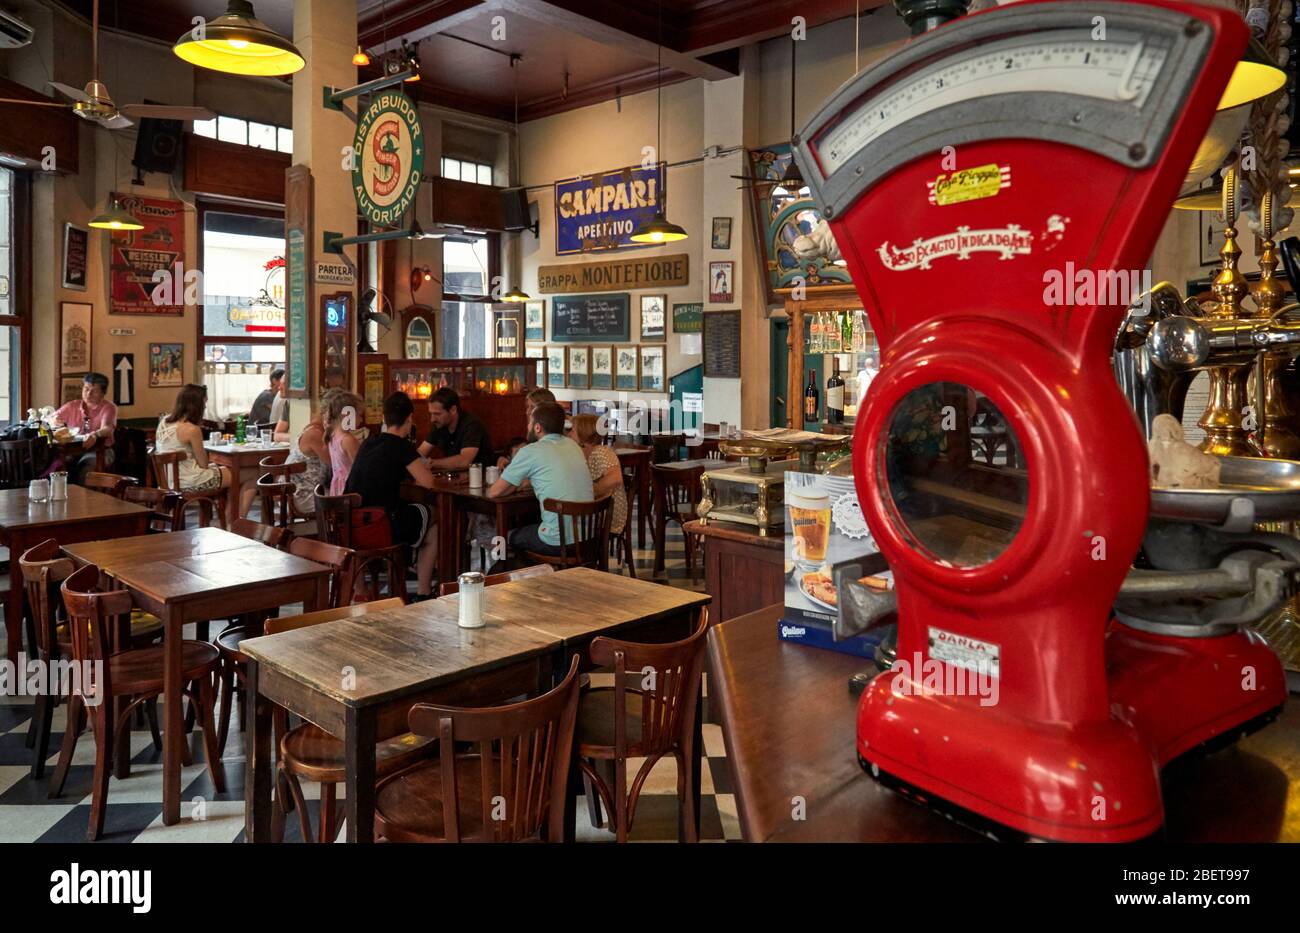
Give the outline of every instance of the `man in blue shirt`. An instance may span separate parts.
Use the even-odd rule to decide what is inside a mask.
[[[568,501],[589,502],[594,500],[593,486],[587,464],[581,448],[564,434],[565,413],[557,403],[543,403],[536,406],[531,415],[528,432],[530,443],[521,448],[486,494],[491,498],[509,494],[526,482],[530,483],[540,504],[549,498]],[[540,524],[517,528],[511,532],[507,543],[517,552],[526,551],[555,556],[560,554],[560,532],[557,514],[542,508]],[[575,536],[572,527],[565,529],[565,540],[573,544]]]

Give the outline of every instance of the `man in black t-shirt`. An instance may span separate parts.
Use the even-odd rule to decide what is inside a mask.
[[[398,391],[384,400],[384,430],[369,437],[361,446],[354,460],[345,489],[349,493],[359,493],[363,507],[381,507],[389,514],[394,544],[407,544],[417,549],[417,598],[426,599],[432,597],[432,578],[436,557],[437,528],[426,505],[401,500],[400,484],[409,478],[425,489],[433,486],[433,476],[407,439],[413,424],[413,404],[406,394]]]
[[[458,394],[452,389],[444,387],[437,390],[429,400],[431,427],[427,440],[419,446],[420,457],[428,457],[436,446],[444,455],[429,462],[431,470],[449,470],[464,469],[474,462],[486,466],[496,463],[487,428],[475,414],[462,411]]]

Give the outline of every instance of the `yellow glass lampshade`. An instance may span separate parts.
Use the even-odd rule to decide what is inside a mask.
[[[96,216],[89,222],[88,226],[98,229],[104,229],[117,231],[122,230],[142,230],[144,225],[122,208],[115,200],[106,211]]]
[[[501,301],[508,303],[518,303],[531,300],[529,295],[516,286],[511,288],[502,296]]]
[[[370,64],[370,58],[362,47],[358,45],[357,50],[351,60],[354,65],[362,67]]]
[[[689,238],[687,232],[680,226],[670,223],[663,212],[657,212],[650,221],[637,228],[629,238],[634,242],[652,244],[656,244],[679,241]]]
[[[178,57],[194,65],[225,73],[262,76],[277,76],[295,73],[304,67],[306,61],[293,43],[276,33],[255,17],[252,4],[244,0],[229,0],[226,13],[207,23],[199,25],[182,36],[175,44],[173,50]]]

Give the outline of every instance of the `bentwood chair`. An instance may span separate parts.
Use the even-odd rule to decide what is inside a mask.
[[[122,498],[126,501],[149,508],[152,513],[147,526],[149,533],[162,533],[183,530],[185,502],[180,495],[172,491],[144,486],[129,485],[122,491]]]
[[[262,522],[291,530],[295,533],[310,537],[315,532],[312,515],[300,512],[295,503],[296,486],[292,477],[305,472],[307,465],[305,461],[285,462],[276,462],[271,458],[265,458],[259,462],[259,467],[264,471],[257,481],[257,491],[261,504]]]
[[[339,830],[336,803],[336,788],[346,780],[346,753],[341,741],[313,724],[305,723],[291,730],[287,729],[287,712],[282,708],[275,708],[273,730],[279,737],[275,800],[275,837],[281,837],[286,811],[297,809],[303,842],[312,842],[313,834],[300,781],[307,780],[320,783],[320,819],[316,838],[320,843],[333,842]],[[358,618],[402,606],[402,599],[392,598],[350,605],[290,617],[266,620],[265,631],[268,636],[327,622]],[[396,773],[419,760],[430,740],[408,733],[378,742],[375,748],[377,779]]]
[[[654,493],[655,573],[661,572],[664,567],[665,541],[668,522],[676,522],[683,532],[685,547],[685,560],[688,571],[694,576],[694,564],[695,536],[685,531],[685,524],[695,519],[701,496],[701,480],[704,470],[703,465],[687,469],[667,467],[656,464],[651,467]]]
[[[62,747],[50,791],[50,798],[60,797],[85,719],[92,723],[96,748],[91,808],[87,837],[92,842],[102,835],[112,758],[116,750],[125,751],[130,736],[129,719],[137,707],[154,701],[164,690],[164,654],[162,646],[111,652],[109,634],[112,620],[130,613],[133,599],[127,590],[98,592],[99,568],[88,564],[64,580],[61,589],[69,621],[72,656],[83,676],[73,680]],[[216,648],[205,642],[186,640],[182,642],[181,676],[192,702],[197,705],[201,719],[209,774],[216,792],[225,793],[225,779],[217,748],[213,713],[214,693],[212,682],[220,660]]]
[[[609,534],[610,544],[610,551],[617,554],[621,564],[632,578],[636,579],[635,563],[632,546],[633,510],[636,480],[633,474],[626,469],[621,472],[627,506],[623,528],[617,534],[611,530]]]
[[[83,482],[84,488],[122,499],[127,487],[136,484],[134,478],[111,473],[99,472],[87,472]]]
[[[548,498],[543,503],[543,508],[554,513],[559,520],[560,554],[555,556],[526,551],[527,557],[535,562],[548,564],[560,568],[583,566],[603,571],[608,571],[609,529],[613,503],[613,496],[607,495],[591,502],[578,502]]]
[[[556,568],[547,564],[537,564],[497,574],[486,576],[484,582],[485,586],[492,586],[530,577],[553,573]],[[439,584],[439,598],[459,592],[459,584],[456,580]]]
[[[218,694],[220,710],[218,724],[218,748],[224,751],[228,735],[233,704],[236,696],[243,700],[243,691],[238,689],[246,671],[247,658],[238,648],[240,640],[260,634],[269,612],[235,618],[213,641],[221,656],[221,668],[219,673]],[[241,518],[232,523],[232,532],[274,548],[285,549],[293,536],[287,529],[275,527]]]
[[[45,458],[48,445],[44,437],[26,439],[0,440],[0,488],[22,488],[35,478]]]
[[[407,717],[412,736],[437,741],[437,757],[430,757],[378,783],[375,798],[376,837],[395,842],[474,842],[563,841],[565,801],[572,754],[578,696],[578,657],[574,657],[566,677],[556,688],[534,699],[492,708],[461,708],[416,703]]]
[[[386,571],[390,595],[405,597],[406,564],[404,554],[405,546],[391,543],[386,547],[359,549],[352,546],[352,518],[354,510],[361,509],[361,496],[356,493],[347,493],[337,496],[326,495],[324,486],[318,485],[315,492],[317,536],[321,541],[354,550],[357,577],[365,584],[365,599],[378,599],[378,571],[380,566]],[[373,586],[365,579],[371,567],[376,568]]]
[[[228,493],[228,489],[223,487],[213,490],[184,490],[180,484],[180,464],[188,458],[187,450],[175,450],[164,452],[151,451],[149,458],[159,488],[175,492],[181,496],[186,510],[194,503],[199,506],[199,527],[205,527],[211,524],[215,513],[216,523],[224,528]]]
[[[18,562],[25,590],[29,642],[36,656],[48,671],[59,670],[58,664],[71,652],[70,633],[61,620],[62,602],[58,588],[75,570],[75,563],[63,555],[60,547],[54,539],[49,539],[34,546],[19,556]],[[54,708],[58,702],[59,692],[51,690],[37,696],[26,740],[27,747],[35,749],[31,774],[32,778],[42,778],[48,750]],[[146,613],[133,612],[127,641],[131,648],[143,647],[157,640],[162,634],[162,621]],[[157,750],[162,751],[153,702],[145,706]]]
[[[601,636],[591,641],[590,656],[594,666],[614,668],[614,686],[587,689],[580,698],[574,751],[584,778],[597,792],[611,819],[618,842],[626,842],[641,792],[653,767],[663,756],[672,755],[677,763],[680,841],[698,842],[693,785],[700,750],[695,745],[695,719],[701,683],[708,616],[703,608],[695,632],[683,641],[665,644],[634,644]],[[628,787],[628,758],[645,758]],[[608,776],[596,764],[608,763],[613,765],[612,788]]]

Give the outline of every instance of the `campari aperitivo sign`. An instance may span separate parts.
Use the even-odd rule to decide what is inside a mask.
[[[360,116],[354,140],[352,177],[355,197],[360,213],[374,225],[394,226],[414,204],[423,171],[425,141],[416,103],[398,89],[379,92]]]

